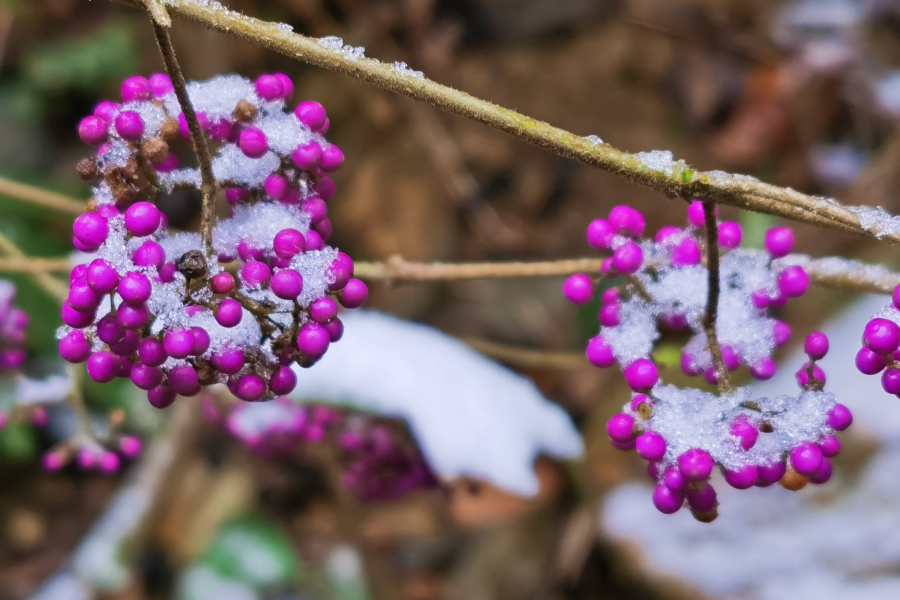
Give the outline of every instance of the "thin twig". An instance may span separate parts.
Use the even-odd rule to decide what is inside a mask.
[[[632,181],[660,191],[670,197],[698,198],[862,236],[883,240],[900,245],[900,232],[880,230],[876,227],[865,228],[854,211],[832,200],[810,196],[790,189],[767,184],[750,177],[732,176],[726,173],[696,171],[681,161],[663,164],[649,160],[649,156],[623,152],[607,144],[596,144],[580,136],[429,80],[405,75],[388,64],[366,58],[355,58],[333,50],[314,39],[293,33],[289,29],[226,9],[216,3],[178,2],[167,5],[171,14],[297,59],[433,105],[442,110],[469,118],[565,157],[620,175]],[[122,3],[140,6],[137,0],[117,0]]]
[[[4,178],[0,178],[0,194],[25,202],[69,214],[80,215],[85,211],[86,203],[77,199],[43,189]]]
[[[67,288],[64,283],[50,275],[48,272],[36,271],[30,273],[32,279],[43,289],[50,295],[62,302],[67,298],[68,293]],[[27,256],[10,239],[0,232],[0,253],[6,254],[14,260],[27,260]]]
[[[214,256],[212,238],[216,188],[215,178],[213,174],[211,154],[200,124],[189,98],[184,77],[176,57],[167,27],[153,18],[152,23],[157,42],[162,56],[166,71],[172,82],[177,99],[184,116],[190,132],[194,151],[197,157],[201,176],[202,207],[201,212],[201,233],[208,258]],[[154,15],[153,11],[149,10],[152,18]],[[148,9],[153,4],[149,2]]]
[[[535,262],[436,263],[424,263],[407,261],[399,257],[394,257],[385,262],[355,262],[355,276],[368,281],[386,281],[390,283],[565,276],[577,273],[597,273],[603,259],[583,258]],[[830,258],[815,259],[805,255],[793,254],[776,261],[776,265],[802,265],[810,276],[812,283],[820,287],[845,291],[865,293],[891,294],[900,281],[900,273],[890,272],[877,266],[848,259]],[[0,258],[0,272],[13,273],[70,273],[73,264],[66,258],[20,257],[16,258]],[[230,263],[224,266],[229,269],[237,263]]]
[[[478,338],[463,338],[462,341],[479,352],[489,357],[518,368],[547,368],[568,369],[577,368],[588,364],[583,352],[565,351],[551,351],[528,348],[494,342]]]
[[[711,202],[703,202],[705,222],[707,254],[708,286],[707,304],[703,322],[707,338],[707,344],[716,374],[719,387],[722,393],[729,393],[733,391],[717,337],[717,316],[720,293],[720,280],[717,218],[715,214],[715,205]]]
[[[72,382],[72,389],[66,398],[66,402],[76,415],[79,421],[81,428],[81,433],[92,440],[96,440],[97,438],[91,419],[84,401],[82,390],[83,371],[81,367],[69,363],[66,367],[66,373]]]

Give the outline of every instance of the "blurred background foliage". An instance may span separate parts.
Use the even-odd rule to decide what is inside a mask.
[[[803,3],[763,0],[228,0],[227,6],[314,36],[339,35],[383,61],[403,60],[431,78],[583,135],[596,134],[625,151],[668,149],[698,168],[738,170],[776,183],[897,211],[898,137],[880,77],[900,67],[900,16],[895,2],[883,1],[877,19],[851,23],[853,58],[822,68],[829,55],[811,42],[844,25],[816,10],[785,34],[786,10]],[[545,485],[539,498],[527,502],[480,483],[357,510],[349,518],[317,470],[299,460],[260,461],[211,429],[199,433],[184,457],[184,474],[169,483],[168,501],[155,515],[149,543],[139,551],[139,581],[105,598],[162,598],[365,598],[627,598],[700,597],[678,583],[662,585],[605,540],[591,509],[609,488],[641,474],[637,461],[614,454],[606,442],[602,424],[627,395],[617,374],[582,368],[525,370],[547,395],[567,407],[583,428],[589,453],[583,466],[538,465]],[[360,259],[465,260],[548,259],[589,255],[583,227],[621,202],[645,211],[650,231],[683,220],[685,204],[545,153],[481,126],[188,24],[176,23],[172,35],[187,77],[199,79],[230,71],[252,76],[278,70],[295,78],[298,99],[317,99],[330,110],[333,137],[348,157],[334,205],[335,243]],[[89,192],[73,168],[88,151],[74,133],[78,120],[102,98],[114,98],[124,76],[161,69],[146,16],[106,0],[3,0],[0,14],[0,175],[85,199]],[[122,480],[89,474],[44,475],[35,462],[49,435],[18,423],[0,432],[0,600],[26,598],[61,568],[84,533],[102,513]],[[374,286],[370,306],[436,325],[454,335],[575,353],[596,329],[596,304],[576,310],[563,301],[556,278]],[[70,249],[70,218],[0,195],[0,229],[31,256],[64,256]],[[59,307],[23,275],[8,275],[19,287],[19,303],[33,315],[27,348],[38,368],[53,361]],[[874,243],[799,225],[797,248],[812,255],[840,254],[898,266],[897,255]],[[800,331],[811,329],[850,297],[819,290],[790,305],[783,317]],[[138,426],[155,421],[126,385],[86,386],[87,401],[96,410],[126,409]],[[741,221],[747,243],[758,247],[773,218],[723,208],[722,217]],[[172,222],[195,226],[196,201],[168,205]],[[675,365],[674,339],[658,353],[661,363]],[[362,566],[345,549],[349,542],[362,548]]]

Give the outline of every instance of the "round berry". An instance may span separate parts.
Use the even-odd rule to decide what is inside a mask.
[[[795,447],[790,451],[789,456],[791,465],[796,472],[802,475],[811,476],[817,472],[822,463],[823,457],[821,449],[816,445],[812,443],[804,443]]]
[[[344,155],[338,146],[331,144],[323,150],[320,162],[320,169],[325,173],[332,173],[338,170],[343,166],[344,160]]]
[[[607,423],[606,429],[609,436],[612,440],[622,443],[628,443],[635,439],[634,427],[635,423],[634,417],[625,413],[618,413],[612,416]]]
[[[255,90],[258,96],[264,100],[269,101],[273,101],[281,99],[284,93],[284,88],[281,79],[275,75],[262,75],[255,81]]]
[[[680,267],[691,266],[700,264],[702,260],[702,254],[698,242],[692,238],[686,238],[676,245],[671,250],[671,258],[673,266]]]
[[[172,388],[167,385],[160,385],[148,391],[148,400],[153,407],[160,409],[166,408],[172,404],[176,398],[177,394]]]
[[[706,482],[700,489],[689,488],[686,495],[689,506],[694,510],[700,512],[707,512],[715,509],[718,504],[717,499],[717,494],[714,488],[710,483]]]
[[[136,236],[141,237],[150,235],[156,231],[160,224],[162,219],[160,211],[156,206],[149,202],[141,201],[130,206],[125,213],[125,224],[127,229]]]
[[[309,308],[311,318],[318,323],[325,324],[333,320],[337,314],[337,305],[331,298],[323,296],[314,300],[310,305]]]
[[[292,153],[292,160],[297,168],[308,171],[315,171],[319,166],[323,157],[323,151],[320,145],[314,141],[312,141],[306,144],[298,146]]]
[[[303,290],[303,280],[301,275],[296,271],[292,269],[281,269],[272,276],[270,287],[273,293],[279,298],[286,300],[292,300],[297,298]]]
[[[725,470],[724,475],[726,482],[733,487],[737,489],[748,489],[756,483],[758,475],[758,468],[754,465],[746,465],[734,470]]]
[[[594,288],[592,280],[588,275],[582,274],[574,274],[567,278],[563,286],[563,293],[567,300],[575,304],[586,304],[592,300],[594,293]]]
[[[154,367],[162,365],[168,358],[163,343],[153,338],[146,338],[140,342],[138,349],[138,356],[142,363],[148,366]]]
[[[782,460],[769,464],[757,466],[757,478],[756,485],[759,487],[768,487],[780,481],[786,472],[786,463]]]
[[[739,443],[742,449],[747,450],[751,449],[757,442],[759,434],[759,430],[749,422],[745,416],[741,415],[744,418],[736,418],[732,423],[730,430],[731,434],[739,439]]]
[[[251,127],[240,132],[238,144],[242,152],[249,158],[260,158],[268,151],[269,147],[266,136],[261,130]]]
[[[190,365],[181,365],[171,369],[168,374],[168,383],[172,390],[176,393],[184,395],[191,395],[199,383],[198,374],[194,367]]]
[[[320,131],[325,125],[327,118],[327,113],[325,109],[320,103],[313,101],[305,101],[296,106],[294,113],[298,120],[306,125],[314,131]]]
[[[143,363],[139,362],[132,367],[130,374],[131,381],[140,389],[148,391],[160,385],[163,379],[163,372],[161,368],[157,366],[149,366]]]
[[[149,299],[152,292],[152,286],[150,280],[142,273],[134,271],[128,273],[120,279],[117,289],[123,301],[128,304],[134,306],[138,306],[142,305]]]
[[[726,221],[719,224],[718,229],[718,242],[721,247],[729,250],[734,249],[740,246],[742,239],[742,230],[739,224],[735,222]]]
[[[112,353],[107,351],[94,352],[88,359],[87,364],[87,371],[92,380],[102,383],[111,381],[116,378],[120,367],[119,358]]]
[[[687,212],[687,219],[690,225],[695,228],[701,229],[705,227],[705,215],[702,201],[694,200],[688,205]]]
[[[793,234],[792,230],[786,227],[775,227],[768,230],[765,235],[764,246],[773,258],[780,258],[785,256],[790,253],[793,247]]]
[[[808,335],[804,344],[804,351],[812,360],[820,360],[825,357],[829,349],[829,342],[828,337],[823,333],[815,332]]]
[[[215,368],[225,374],[235,374],[244,366],[245,362],[243,352],[237,348],[225,348],[212,354],[211,358],[211,362]]]
[[[611,225],[609,221],[602,219],[598,219],[591,222],[587,229],[586,235],[588,243],[592,248],[599,250],[605,250],[610,248],[615,234],[615,228]]]
[[[227,272],[223,272],[217,274],[210,279],[210,286],[213,292],[217,294],[229,294],[234,290],[235,286],[234,276]]]
[[[621,205],[613,208],[610,212],[608,220],[615,230],[622,234],[636,237],[640,237],[643,233],[645,225],[645,220],[642,214],[638,211],[629,206]]]
[[[140,139],[144,133],[145,127],[144,123],[140,115],[134,111],[122,111],[116,117],[114,122],[116,131],[122,138],[128,141],[135,141]]]
[[[149,83],[153,96],[157,98],[160,98],[165,96],[174,90],[174,87],[169,76],[163,73],[153,73],[149,79]]]
[[[628,384],[634,391],[643,392],[651,389],[655,386],[659,379],[658,370],[655,364],[647,358],[638,358],[624,368],[623,373]]]
[[[286,395],[293,391],[297,383],[297,377],[293,370],[287,366],[280,366],[275,372],[270,379],[269,386],[273,394],[280,396]]]
[[[153,91],[152,87],[149,81],[144,77],[135,75],[124,80],[121,86],[121,95],[123,103],[128,103],[143,100],[148,100],[152,97]]]
[[[109,121],[101,116],[90,115],[81,120],[78,129],[78,133],[81,140],[90,145],[99,145],[105,142],[107,139],[109,127]]]
[[[78,330],[70,332],[59,341],[59,352],[61,357],[68,362],[73,363],[82,363],[90,357],[92,351],[91,346],[83,332]]]
[[[706,451],[699,449],[689,449],[678,457],[678,467],[686,479],[690,482],[698,482],[707,479],[711,474],[714,464],[712,458]]]
[[[628,275],[637,272],[640,268],[643,261],[643,252],[640,246],[634,242],[629,240],[614,250],[612,258],[612,265],[618,272]]]
[[[882,371],[885,367],[887,363],[887,358],[883,355],[877,353],[863,346],[857,353],[855,359],[855,365],[860,372],[867,375],[873,375]]]
[[[863,336],[863,343],[872,351],[883,355],[887,355],[897,350],[900,345],[900,327],[892,321],[882,318],[874,318],[866,325]]]
[[[204,354],[209,348],[211,344],[211,338],[208,332],[201,327],[194,326],[190,329],[193,339],[193,346],[191,351],[191,355],[200,356]]]
[[[636,438],[635,443],[638,454],[648,461],[654,461],[662,459],[665,455],[667,446],[664,437],[657,432],[649,431],[642,434]]]
[[[345,286],[341,294],[340,301],[343,306],[348,309],[353,309],[358,308],[364,304],[368,298],[368,290],[366,284],[360,280],[352,277]]]
[[[240,276],[243,283],[250,288],[259,288],[264,286],[270,281],[272,274],[270,267],[262,261],[251,261],[243,265],[240,271]]]
[[[684,492],[674,490],[661,483],[654,490],[652,497],[653,504],[662,514],[673,514],[681,508],[685,500],[685,496]]]
[[[779,289],[783,295],[789,298],[794,298],[802,296],[808,288],[810,281],[809,276],[803,268],[799,266],[790,266],[781,271],[778,277],[778,285]]]
[[[109,231],[108,220],[96,213],[85,213],[76,218],[73,225],[73,234],[81,243],[93,250],[97,249],[106,241]]]
[[[818,441],[818,445],[825,457],[832,457],[836,456],[840,453],[841,447],[839,439],[835,436],[830,434],[826,434]]]
[[[852,423],[853,419],[851,411],[844,405],[839,403],[836,403],[829,412],[827,418],[828,425],[833,429],[837,431],[842,431],[848,428]]]
[[[596,336],[590,340],[586,348],[586,356],[589,362],[595,366],[602,368],[607,368],[615,364],[616,360],[611,346],[600,336]]]

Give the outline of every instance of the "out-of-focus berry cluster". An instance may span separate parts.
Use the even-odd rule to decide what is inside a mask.
[[[326,443],[335,445],[343,470],[341,483],[363,501],[386,500],[396,499],[414,490],[437,486],[437,481],[413,443],[403,438],[378,419],[345,413],[323,405],[301,406],[283,397],[267,403],[234,405],[224,418],[207,398],[206,413],[213,420],[221,419],[229,432],[255,453],[264,457],[293,453],[305,445]]]
[[[106,440],[102,443],[96,440],[89,440],[77,437],[52,449],[44,454],[42,460],[43,467],[49,471],[58,471],[69,465],[80,470],[87,471],[96,470],[106,474],[111,474],[119,471],[125,461],[133,460],[141,453],[142,444],[139,438],[131,435],[121,435],[112,440]]]
[[[719,376],[709,349],[704,324],[708,287],[703,204],[694,201],[688,209],[689,228],[664,227],[653,240],[640,240],[645,224],[643,215],[628,206],[614,207],[607,220],[594,220],[586,230],[589,245],[612,254],[603,262],[600,279],[625,277],[624,284],[604,290],[599,314],[600,334],[589,341],[585,355],[592,364],[605,368],[618,363],[634,394],[632,400],[608,422],[607,431],[613,444],[621,450],[634,449],[649,462],[649,473],[657,483],[652,502],[662,513],[675,513],[686,503],[697,520],[708,522],[717,517],[717,495],[709,480],[715,466],[720,465],[727,483],[736,488],[765,487],[780,481],[789,490],[830,480],[832,472],[830,459],[840,451],[840,444],[834,433],[851,425],[851,412],[823,390],[826,375],[816,363],[828,353],[828,338],[817,332],[807,337],[805,349],[810,359],[795,375],[801,391],[797,397],[754,398],[749,387],[715,394],[698,389],[676,387],[662,383],[651,353],[663,330],[690,330],[692,335],[682,351],[681,366],[686,375],[703,375],[709,383],[718,383]],[[769,310],[805,293],[810,279],[802,267],[773,261],[790,253],[793,241],[790,229],[779,227],[768,230],[765,241],[766,252],[739,248],[743,232],[737,223],[718,222],[720,290],[716,331],[725,369],[733,372],[745,364],[755,379],[770,379],[775,373],[772,351],[790,338],[789,326],[770,317]],[[597,281],[586,275],[574,275],[565,282],[563,292],[570,301],[584,305],[593,298]]]
[[[284,109],[293,95],[293,82],[283,74],[265,75],[253,82],[235,75],[187,84],[189,97],[205,134],[218,145],[212,164],[214,176],[231,206],[229,216],[216,222],[209,252],[199,234],[169,232],[165,217],[154,203],[174,190],[202,188],[199,168],[181,168],[169,145],[191,137],[168,76],[156,74],[149,78],[131,77],[122,84],[122,103],[104,101],[78,126],[82,141],[99,147],[95,158],[82,161],[77,169],[84,179],[97,181],[89,211],[75,220],[73,242],[80,251],[96,253],[97,258],[72,270],[68,300],[63,304],[59,347],[62,358],[75,363],[87,362],[88,376],[102,383],[122,376],[148,392],[150,403],[160,408],[170,405],[177,395],[197,395],[205,384],[225,383],[237,397],[252,402],[287,394],[297,385],[292,363],[307,367],[315,363],[344,332],[337,307],[355,308],[366,302],[366,284],[353,277],[353,260],[325,243],[333,230],[326,209],[336,190],[329,174],[342,167],[343,153],[323,137],[330,125],[325,109],[316,102],[301,102],[292,112]],[[220,264],[233,261],[234,275]]]
[[[26,339],[26,331],[30,321],[29,315],[14,305],[16,294],[16,287],[8,281],[0,281],[0,374],[16,371],[24,364],[26,357],[26,352],[23,346]]]

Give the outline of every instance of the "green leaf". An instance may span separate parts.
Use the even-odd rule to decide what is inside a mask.
[[[280,527],[265,518],[257,516],[249,516],[224,525],[204,556],[202,562],[223,576],[260,588],[271,587],[287,583],[298,571],[298,559],[289,540]]]
[[[32,427],[27,423],[22,422],[7,425],[0,433],[0,455],[10,462],[17,463],[25,463],[34,460],[37,456],[39,451],[37,440]]]

